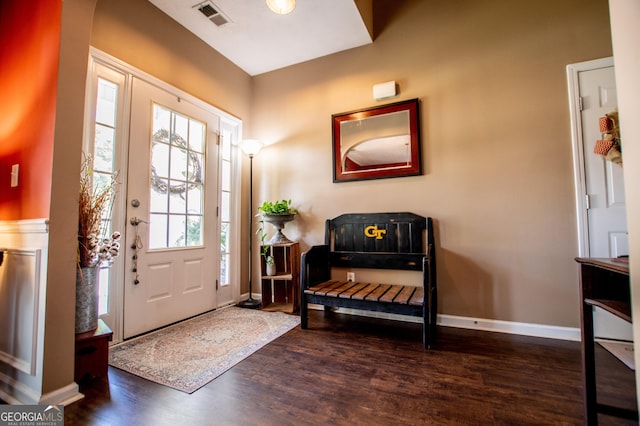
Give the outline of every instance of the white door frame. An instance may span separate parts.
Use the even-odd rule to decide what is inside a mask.
[[[579,85],[579,81],[578,76],[580,72],[615,66],[614,65],[613,57],[604,58],[567,65],[566,69],[568,84],[572,144],[573,150],[574,174],[575,193],[577,224],[578,248],[578,257],[589,257],[589,247],[587,197],[585,169],[585,157],[583,140],[582,135],[582,124]]]

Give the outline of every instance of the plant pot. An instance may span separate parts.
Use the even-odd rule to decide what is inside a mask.
[[[76,300],[75,323],[75,333],[78,334],[88,332],[96,329],[98,325],[99,282],[99,273],[100,267],[94,267],[76,268]]]
[[[266,265],[266,273],[268,276],[272,276],[276,274],[276,267],[274,263],[271,263]]]
[[[293,220],[296,216],[293,214],[263,214],[262,217],[264,221],[272,224],[276,229],[276,233],[266,244],[287,244],[292,242],[282,233],[282,229],[284,229],[286,223]]]

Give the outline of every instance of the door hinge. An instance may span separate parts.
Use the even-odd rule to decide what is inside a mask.
[[[579,96],[578,99],[578,105],[579,111],[583,111],[583,97]]]
[[[222,136],[221,133],[217,132],[216,135],[216,145],[220,146]]]
[[[588,194],[586,194],[585,197],[585,206],[586,210],[589,210],[591,207],[590,195]]]
[[[219,286],[219,282],[217,278],[215,281],[215,286],[217,292]]]

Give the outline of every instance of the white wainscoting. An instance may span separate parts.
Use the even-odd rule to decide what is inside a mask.
[[[28,250],[11,248],[3,248],[4,254],[3,263],[0,267],[0,361],[9,365],[32,376],[36,374],[36,368],[38,315],[40,307],[39,300],[41,277],[41,249]]]
[[[3,262],[0,268],[0,398],[10,403],[23,404],[39,404],[43,397],[43,362],[44,350],[46,294],[46,282],[49,238],[48,219],[35,219],[34,220],[0,221],[0,248],[4,251]],[[77,395],[77,385],[73,384],[75,388],[65,392],[65,399]]]

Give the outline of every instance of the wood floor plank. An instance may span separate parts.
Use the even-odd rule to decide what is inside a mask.
[[[309,314],[309,330],[294,329],[267,345],[191,395],[153,383],[111,367],[108,377],[80,382],[80,390],[86,397],[64,408],[65,425],[190,425],[201,424],[234,425],[583,425],[580,342],[576,342],[444,327],[438,327],[438,347],[434,350],[422,349],[420,324],[369,318],[312,310]],[[632,372],[598,345],[596,352],[598,366],[599,400],[619,404],[635,404],[635,384]],[[633,423],[600,415],[600,425],[625,425]]]

